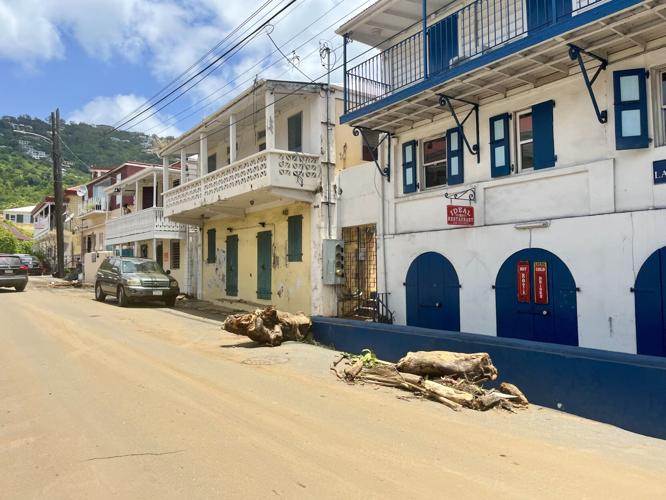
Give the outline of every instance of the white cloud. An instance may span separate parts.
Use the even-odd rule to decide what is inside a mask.
[[[114,124],[130,113],[134,112],[138,108],[146,101],[146,97],[131,95],[118,95],[111,97],[100,96],[87,103],[80,109],[75,111],[68,117],[69,121],[109,125]],[[153,116],[147,117],[154,111],[149,111],[139,119],[147,118],[143,122],[135,126],[131,130],[147,132],[152,129],[152,133],[159,131],[161,136],[179,136],[181,131],[175,127],[167,124],[171,117],[158,113]]]

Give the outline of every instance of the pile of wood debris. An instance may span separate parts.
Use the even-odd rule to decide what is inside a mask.
[[[236,314],[227,317],[222,328],[227,331],[239,335],[246,336],[256,342],[273,346],[279,346],[282,342],[290,340],[300,341],[306,338],[312,324],[310,318],[301,312],[293,314],[276,310],[272,305],[262,310],[258,309],[253,313]]]
[[[79,288],[93,286],[78,280],[67,281],[65,280],[63,281],[50,281],[48,286],[52,288]]]
[[[338,378],[348,383],[367,383],[398,388],[411,392],[417,396],[437,401],[457,411],[464,407],[484,411],[494,407],[511,411],[528,406],[528,399],[515,385],[504,382],[496,389],[487,389],[482,386],[483,382],[497,380],[498,372],[487,353],[466,354],[444,351],[410,352],[396,364],[378,360],[372,352],[366,349],[361,356],[343,355],[332,364],[331,368]]]

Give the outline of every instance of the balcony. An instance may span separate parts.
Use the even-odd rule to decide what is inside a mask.
[[[33,225],[33,240],[38,241],[45,238],[50,232],[50,225],[48,219],[41,219],[34,222]]]
[[[141,210],[137,212],[120,216],[114,219],[108,220],[106,226],[106,244],[111,245],[120,244],[153,239],[180,239],[183,235],[186,228],[181,224],[169,220],[165,218],[161,207],[154,207]]]
[[[314,193],[320,186],[321,167],[319,155],[277,150],[270,150],[257,153],[219,169],[204,176],[167,191],[164,195],[165,216],[176,221],[198,225],[202,218],[217,215],[232,217],[242,216],[247,209],[286,200],[312,202],[314,198]]]
[[[387,2],[375,12],[364,12],[338,30],[346,38],[381,47],[383,51],[345,71],[345,113],[341,119],[342,123],[395,132],[422,120],[431,120],[440,113],[438,98],[439,93],[476,102],[491,98],[498,98],[564,78],[578,71],[578,63],[569,58],[569,43],[601,54],[612,63],[617,53],[617,59],[662,47],[666,38],[666,4],[647,0],[476,0],[444,17],[439,12],[447,13],[446,1],[428,0],[429,18],[438,19],[423,31],[420,27],[418,8],[412,5],[409,12],[395,11],[398,5]],[[387,47],[388,42],[377,38],[380,31],[401,40]],[[402,24],[396,21],[402,12]]]
[[[94,213],[102,213],[106,212],[107,208],[107,201],[106,197],[95,197],[86,199],[80,206],[79,211],[79,216],[83,216]]]

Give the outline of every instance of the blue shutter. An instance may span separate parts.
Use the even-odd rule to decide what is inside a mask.
[[[613,72],[614,86],[615,133],[617,150],[648,148],[649,144],[648,129],[647,106],[646,74],[644,69],[633,69]]]
[[[534,160],[534,168],[538,169],[554,167],[556,159],[554,147],[553,116],[554,101],[550,100],[545,102],[537,104],[532,107]]]
[[[417,143],[416,141],[410,141],[402,145],[403,178],[403,192],[408,193],[415,192],[417,185],[416,165]]]
[[[303,215],[288,216],[288,245],[287,258],[289,262],[302,261],[302,227]]]
[[[238,296],[238,235],[231,235],[226,238],[226,294],[229,296]]]
[[[207,263],[216,263],[216,229],[209,229],[207,232]]]
[[[457,127],[447,130],[447,165],[448,183],[449,185],[460,184],[464,182],[464,158],[462,132],[460,128]]]
[[[271,300],[272,263],[272,231],[262,231],[257,234],[257,299]]]
[[[436,74],[449,68],[451,59],[458,56],[458,14],[453,14],[429,27],[428,32],[428,49],[429,57],[428,76]]]
[[[511,170],[510,158],[509,123],[510,114],[506,113],[501,115],[495,116],[490,118],[490,144],[491,166],[491,176],[494,177],[509,175]]]

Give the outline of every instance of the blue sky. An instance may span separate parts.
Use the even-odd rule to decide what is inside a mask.
[[[161,89],[223,38],[265,0],[129,0],[0,0],[0,98],[0,115],[28,114],[44,118],[58,105],[64,119],[112,125]],[[263,32],[232,59],[180,100],[133,129],[163,135],[174,135],[190,127],[250,84],[255,75],[299,80],[304,78],[276,52],[268,61],[258,62],[275,50]],[[312,77],[320,76],[324,71],[316,54],[319,41],[328,40],[333,47],[339,46],[342,40],[333,33],[339,19],[367,6],[373,0],[299,0],[296,4],[277,19],[272,36],[285,53],[290,54],[295,49],[300,60],[299,68]],[[286,4],[288,0],[272,0],[260,14],[267,16]],[[211,99],[178,117],[178,112],[216,91]],[[305,27],[330,10],[323,18],[303,32]],[[338,72],[332,80],[342,80]]]

